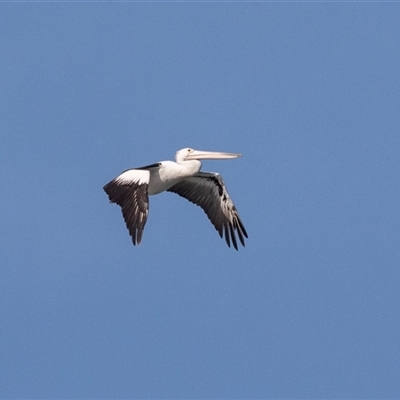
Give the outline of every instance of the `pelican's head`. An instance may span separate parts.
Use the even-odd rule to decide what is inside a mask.
[[[194,160],[199,160],[208,159],[212,160],[231,159],[236,158],[241,156],[241,154],[232,153],[220,152],[205,151],[195,150],[191,148],[185,148],[178,151],[175,158],[178,163],[180,162]]]

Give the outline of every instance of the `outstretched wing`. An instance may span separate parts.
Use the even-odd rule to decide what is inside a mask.
[[[143,169],[130,169],[122,173],[103,187],[109,198],[110,202],[118,204],[121,208],[124,220],[128,229],[134,245],[141,243],[144,228],[147,220],[149,208],[148,193],[148,186],[150,178],[150,171]]]
[[[236,233],[242,245],[245,246],[244,237],[248,237],[247,233],[235,206],[228,193],[222,178],[218,173],[212,173],[200,172],[186,179],[184,179],[167,190],[173,192],[185,198],[203,209],[218,232],[221,238],[224,237],[229,247],[231,242],[236,250],[238,250],[237,242],[235,234]]]

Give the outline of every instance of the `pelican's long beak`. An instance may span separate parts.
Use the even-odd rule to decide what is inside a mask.
[[[207,151],[193,150],[186,158],[186,160],[193,160],[208,159],[213,160],[226,159],[230,159],[237,158],[241,156],[241,154],[232,153]]]

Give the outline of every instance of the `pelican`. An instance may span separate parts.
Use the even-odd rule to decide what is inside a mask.
[[[201,164],[199,160],[212,159],[233,159],[241,156],[241,154],[195,150],[191,148],[185,148],[176,152],[175,158],[176,162],[170,161],[164,161],[142,167],[126,170],[108,183],[103,188],[108,196],[111,203],[115,203],[121,207],[123,217],[134,245],[140,245],[149,210],[149,195],[155,195],[165,191],[173,192],[202,208],[217,231],[221,238],[225,237],[226,243],[230,248],[231,242],[237,251],[238,247],[235,232],[243,246],[245,246],[244,237],[249,238],[235,206],[228,193],[222,178],[218,173],[200,172]]]

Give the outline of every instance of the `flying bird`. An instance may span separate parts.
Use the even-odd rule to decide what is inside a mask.
[[[236,208],[228,193],[222,178],[218,173],[206,172],[200,172],[201,164],[199,160],[210,159],[233,159],[241,156],[241,154],[195,150],[190,148],[185,148],[176,152],[175,158],[176,162],[170,161],[164,161],[142,167],[126,170],[108,183],[103,188],[109,198],[110,202],[118,204],[121,208],[125,222],[134,245],[140,245],[149,210],[149,195],[154,195],[166,191],[175,193],[202,208],[221,237],[225,239],[228,246],[232,243],[235,249],[238,250],[236,233],[241,244],[245,246],[244,237],[248,238],[246,230],[240,218]]]

